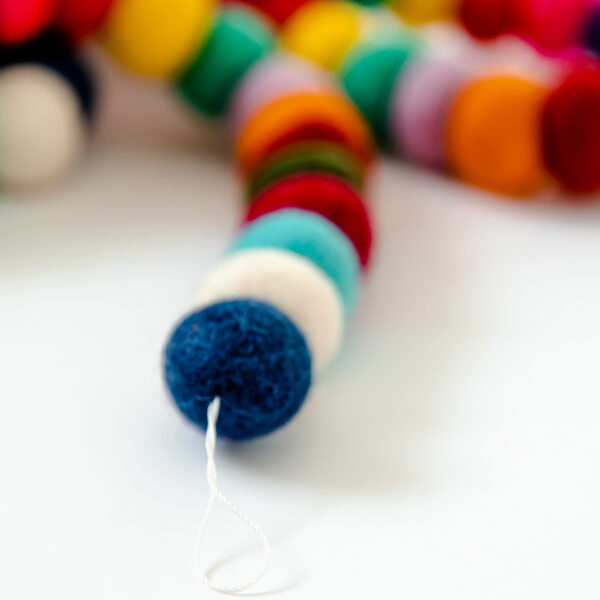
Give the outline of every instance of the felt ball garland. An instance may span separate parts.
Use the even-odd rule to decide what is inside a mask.
[[[530,155],[544,155],[543,167],[570,192],[591,189],[593,177],[583,186],[563,174],[550,157],[560,151],[547,151],[548,140],[561,137],[544,131],[552,120],[541,118],[541,107],[532,115],[518,99],[519,82],[496,85],[501,75],[494,73],[469,73],[455,62],[440,61],[431,56],[417,34],[361,5],[374,2],[291,1],[274,3],[264,0],[226,3],[221,8],[216,0],[94,0],[84,4],[66,0],[28,0],[22,3],[0,1],[7,18],[0,23],[0,40],[26,40],[51,22],[77,40],[97,27],[100,40],[120,63],[141,75],[167,79],[194,108],[209,116],[228,115],[232,134],[238,137],[237,152],[242,173],[250,178],[249,188],[251,196],[279,178],[312,169],[339,176],[358,186],[375,150],[365,144],[364,132],[341,98],[345,92],[366,119],[380,144],[419,162],[458,174],[464,181],[500,192],[519,195],[534,192],[540,185],[512,179],[499,171],[511,161],[511,149],[502,132],[516,130],[528,119],[534,135]],[[423,2],[392,0],[387,4],[410,22],[422,22],[455,14],[480,26],[481,37],[491,37],[508,28],[536,40],[540,47],[557,48],[583,40],[592,45],[600,35],[600,8],[589,0],[523,0],[430,0]],[[460,131],[476,121],[460,118],[467,87],[482,79],[490,79],[488,88],[516,109],[502,111],[503,126],[491,118],[493,99],[476,110],[481,117],[475,131]],[[72,57],[56,66],[75,88],[88,116],[92,112],[94,95],[88,77]],[[301,68],[299,59],[273,52],[276,43],[274,27],[278,27],[282,46],[307,60]],[[586,152],[580,144],[574,148],[573,162],[584,164]],[[15,34],[2,38],[2,24],[33,24],[14,28]],[[319,69],[309,66],[308,61],[331,70],[342,90]],[[531,181],[544,181],[537,171],[530,173]],[[305,141],[318,141],[318,148],[306,146]],[[549,88],[541,96],[553,97]],[[522,164],[531,166],[538,161],[529,160]],[[483,141],[488,153],[480,152]]]
[[[366,126],[350,103],[332,92],[305,93],[303,77],[291,78],[287,95],[280,97],[276,87],[274,101],[263,97],[250,115],[240,123],[236,142],[238,163],[251,190],[250,203],[242,225],[223,259],[218,263],[201,284],[197,298],[198,309],[178,325],[167,346],[165,357],[166,379],[177,406],[191,421],[205,428],[208,403],[218,396],[226,414],[218,423],[217,434],[232,439],[248,439],[269,433],[285,424],[296,414],[309,390],[313,374],[320,373],[339,351],[347,318],[356,307],[362,278],[361,266],[366,267],[373,237],[368,212],[357,189],[343,179],[312,168],[313,161],[304,162],[304,172],[291,174],[285,167],[272,173],[257,195],[253,179],[267,160],[271,170],[278,160],[289,160],[302,141],[302,148],[311,147],[313,152],[334,148],[360,162],[363,174],[372,158],[373,145]],[[322,94],[329,110],[314,110],[302,129],[298,120],[277,117],[281,114],[302,114],[295,108],[305,101],[317,108]],[[254,69],[265,69],[259,62]],[[304,64],[296,63],[300,71]]]

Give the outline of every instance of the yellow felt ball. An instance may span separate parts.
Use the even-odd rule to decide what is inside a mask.
[[[127,68],[142,75],[167,78],[172,76],[186,65],[187,61],[191,59],[207,33],[215,4],[215,0],[118,0],[111,10],[101,34],[105,46],[118,62]]]
[[[458,0],[394,0],[393,7],[406,22],[416,24],[420,24],[450,19],[455,15],[458,9]]]
[[[282,44],[290,51],[304,57],[328,69],[336,68],[352,44],[361,36],[364,17],[359,7],[347,2],[319,2],[310,2],[304,5],[292,15],[284,25],[281,35]]]

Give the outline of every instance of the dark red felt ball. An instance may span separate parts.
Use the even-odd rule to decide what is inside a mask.
[[[513,17],[511,0],[461,0],[459,8],[459,18],[466,30],[476,38],[485,40],[494,38],[512,29],[513,25]]]
[[[369,262],[373,238],[372,228],[368,211],[357,191],[345,181],[330,175],[316,174],[301,174],[282,179],[265,189],[253,200],[243,222],[249,222],[261,216],[281,209],[294,208],[314,212],[329,220],[345,233],[354,246],[360,259],[361,265],[365,268]]]
[[[571,74],[549,95],[542,114],[542,128],[544,159],[547,167],[568,191],[586,193],[600,189],[600,67],[587,65],[579,68]]]
[[[222,4],[227,5],[246,4],[256,9],[266,15],[277,24],[282,24],[295,12],[302,6],[314,0],[221,0]]]
[[[57,19],[57,23],[59,27],[73,38],[78,39],[95,31],[101,26],[108,13],[111,6],[115,0],[61,0]]]

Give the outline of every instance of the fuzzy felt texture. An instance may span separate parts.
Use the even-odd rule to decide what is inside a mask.
[[[600,68],[593,66],[586,66],[575,71],[556,89],[550,95],[543,110],[542,123],[544,155],[546,166],[567,190],[579,193],[593,192],[600,188]]]
[[[50,25],[54,19],[58,4],[58,0],[0,0],[0,43],[17,44],[24,43]]]
[[[351,313],[356,306],[360,285],[360,265],[358,256],[351,242],[341,230],[325,218],[315,213],[294,209],[286,209],[265,215],[246,225],[239,233],[230,250],[234,252],[250,248],[279,248],[293,252],[308,259],[329,276],[336,286],[342,298],[346,314]]]
[[[56,30],[49,30],[23,44],[17,45],[0,45],[0,68],[27,63],[42,65],[61,75],[72,87],[79,99],[83,111],[87,118],[92,118],[96,104],[96,85],[90,68],[77,54],[76,50],[64,34]]]
[[[197,55],[185,70],[177,83],[177,88],[185,99],[196,109],[210,116],[220,116],[227,107],[234,91],[245,73],[254,63],[273,50],[275,43],[273,33],[267,24],[256,15],[243,10],[229,9],[220,12],[206,42],[199,47]]]
[[[276,308],[262,302],[240,299],[215,304],[188,316],[175,329],[166,347],[164,365],[166,381],[177,406],[188,419],[205,430],[207,426],[207,407],[218,396],[221,400],[221,408],[217,424],[217,435],[234,440],[246,440],[271,433],[286,424],[300,409],[311,386],[311,358],[303,336],[293,323]]]
[[[342,145],[324,142],[306,142],[290,146],[275,154],[256,172],[248,184],[248,195],[251,200],[266,188],[280,180],[295,175],[302,175],[318,174],[331,175],[343,180],[360,189],[364,180],[364,173],[360,166],[351,154]]]
[[[327,219],[343,231],[354,246],[363,267],[368,267],[373,237],[370,217],[367,208],[355,188],[339,178],[327,174],[307,173],[284,178],[268,187],[251,202],[244,222],[250,222],[264,215],[284,209],[299,209],[319,214]]]
[[[309,260],[292,252],[276,248],[260,248],[241,251],[225,257],[207,274],[198,291],[197,300],[201,306],[232,298],[251,298],[268,303],[276,307],[292,320],[304,335],[312,355],[314,370],[321,371],[337,353],[343,336],[344,320],[342,301],[333,283],[327,275]]]

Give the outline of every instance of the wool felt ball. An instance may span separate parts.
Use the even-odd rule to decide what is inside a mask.
[[[228,256],[221,260],[203,281],[198,293],[198,302],[200,306],[210,305],[218,301],[235,298],[249,298],[262,301],[274,306],[294,322],[304,336],[311,353],[315,372],[320,372],[335,356],[341,344],[344,327],[343,309],[340,296],[331,280],[309,260],[290,251],[272,248],[260,248],[242,251]]]
[[[395,0],[391,5],[407,23],[420,24],[450,19],[456,11],[456,7],[458,0]]]
[[[56,72],[68,81],[78,96],[82,109],[87,118],[91,118],[96,105],[96,86],[89,67],[80,59],[75,50],[65,35],[56,30],[49,30],[20,45],[0,45],[0,68],[4,68],[9,66],[29,63],[43,66]]]
[[[216,435],[234,440],[247,440],[268,434],[285,425],[300,409],[311,387],[311,358],[304,339],[294,323],[274,307],[267,304],[250,300],[240,299],[216,304],[191,314],[180,323],[172,334],[165,350],[164,365],[166,382],[178,408],[191,421],[206,431],[208,406],[216,397],[220,398],[221,404]]]
[[[474,81],[462,90],[451,109],[448,121],[447,138],[449,161],[455,172],[466,181],[502,193],[514,195],[530,194],[539,188],[544,178],[541,143],[541,115],[546,92],[541,86],[519,77],[499,75]]]
[[[0,0],[0,43],[17,44],[25,42],[50,25],[56,13],[58,0]]]
[[[339,228],[353,244],[362,266],[367,267],[370,259],[373,236],[369,213],[363,201],[355,189],[339,178],[322,174],[304,174],[283,179],[267,188],[252,201],[245,217],[245,222],[251,222],[265,215],[285,209],[300,209],[321,215]]]
[[[33,65],[21,65],[3,69],[0,74],[0,184],[10,187],[27,187],[36,186],[58,178],[73,167],[83,152],[86,136],[86,126],[77,96],[70,85],[61,77],[46,68]]]
[[[399,31],[394,37],[383,36],[361,44],[351,51],[341,66],[339,75],[344,89],[371,125],[378,140],[385,144],[388,140],[388,121],[392,91],[397,78],[409,60],[417,54],[417,44],[412,35]]]
[[[186,69],[177,83],[177,87],[181,94],[194,108],[208,115],[215,116],[222,114],[228,105],[235,89],[244,74],[254,63],[274,49],[274,35],[267,23],[248,11],[231,9],[223,11],[218,15],[206,42],[200,47],[196,56]]]
[[[176,75],[193,57],[194,53],[204,41],[212,18],[215,0],[116,0],[109,13],[100,34],[106,48],[121,65],[138,74],[150,77],[170,78]]]
[[[431,166],[441,166],[446,164],[446,149],[445,130],[449,112],[454,99],[467,77],[467,70],[453,62],[441,59],[424,57],[414,61],[398,79],[392,94],[390,124],[394,147],[416,161]]]
[[[288,20],[281,33],[281,39],[285,48],[314,62],[326,69],[333,70],[337,67],[351,46],[358,40],[362,33],[364,16],[360,8],[349,2],[312,2],[305,5]]]
[[[577,70],[567,77],[549,96],[543,110],[542,121],[544,156],[546,166],[568,191],[580,193],[592,192],[600,189],[600,69],[596,67],[585,67]]]
[[[238,236],[230,248],[230,253],[253,248],[277,248],[293,252],[309,260],[324,272],[334,283],[342,299],[345,313],[350,314],[356,306],[360,285],[360,271],[359,258],[353,245],[342,231],[325,218],[315,213],[294,209],[287,209],[265,215],[251,222],[238,232]]]
[[[585,36],[585,25],[595,0],[510,0],[517,31],[530,40],[542,50],[554,52],[579,44]]]
[[[514,28],[515,20],[512,8],[512,2],[509,0],[460,0],[458,12],[459,19],[463,26],[470,34],[479,39],[487,40],[492,39]]]
[[[353,105],[337,93],[322,93],[295,93],[287,95],[263,106],[249,119],[240,132],[236,146],[236,157],[242,173],[249,176],[274,153],[290,145],[304,141],[321,141],[338,143],[344,146],[362,166],[367,166],[372,162],[374,155],[374,144],[368,126]]]
[[[221,0],[223,5],[228,5],[245,4],[252,7],[265,15],[279,25],[283,23],[292,15],[307,3],[313,2],[313,0]]]
[[[248,184],[248,195],[251,200],[266,188],[279,181],[293,175],[323,174],[334,175],[358,188],[362,186],[364,178],[364,173],[360,166],[351,154],[342,145],[324,142],[305,142],[286,147],[266,161],[254,175]]]
[[[111,6],[119,0],[60,0],[56,21],[56,25],[74,39],[79,39],[97,30],[102,24],[107,16]]]
[[[251,66],[241,80],[233,94],[228,112],[234,133],[239,132],[244,123],[263,105],[292,92],[311,92],[330,91],[334,89],[334,83],[330,74],[324,72],[315,65],[297,56],[285,53],[277,53],[272,55],[268,55]]]

